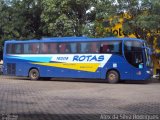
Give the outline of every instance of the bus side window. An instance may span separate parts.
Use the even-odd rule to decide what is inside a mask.
[[[15,54],[22,54],[23,53],[22,44],[15,44]]]
[[[97,42],[91,42],[90,45],[90,52],[93,53],[99,53],[99,47]]]
[[[32,44],[31,45],[31,53],[34,54],[38,54],[39,52],[39,43],[34,43]]]
[[[87,44],[89,43],[80,43],[80,53],[88,53],[88,49]]]
[[[49,44],[47,43],[41,43],[41,53],[45,54],[49,53],[49,49],[48,51],[49,47]]]
[[[110,47],[109,49],[109,44],[106,42],[102,42],[101,45],[100,49],[100,53],[106,53],[111,52]]]
[[[77,43],[70,43],[71,53],[77,53]]]
[[[24,54],[29,54],[30,53],[29,48],[29,44],[24,44]]]
[[[7,54],[13,54],[15,50],[15,48],[14,44],[7,44]]]
[[[112,48],[111,52],[114,53],[121,54],[121,42],[117,41],[113,41],[115,42],[112,42]]]
[[[59,46],[59,52],[62,53],[69,53],[70,51],[68,46],[67,43],[60,43]]]
[[[50,43],[50,53],[54,54],[58,52],[57,49],[57,44],[55,43]]]

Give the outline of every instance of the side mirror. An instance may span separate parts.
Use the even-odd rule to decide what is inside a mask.
[[[140,68],[138,69],[143,69],[143,63],[140,63],[138,67]]]

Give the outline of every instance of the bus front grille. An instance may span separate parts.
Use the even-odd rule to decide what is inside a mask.
[[[16,73],[16,64],[14,63],[7,63],[7,74],[10,75],[15,75]]]

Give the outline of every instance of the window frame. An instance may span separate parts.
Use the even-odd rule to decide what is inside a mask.
[[[24,44],[22,43],[8,43],[6,46],[6,54],[18,54],[23,54],[24,52]],[[12,51],[8,52],[8,50],[7,50],[9,45],[11,45],[12,46],[10,50]],[[18,48],[17,45],[20,45],[20,49],[19,47],[20,51],[19,53],[17,51]]]
[[[117,55],[122,55],[122,51],[123,49],[122,49],[122,43],[124,42],[119,40],[114,40],[112,41],[111,39],[110,41],[102,41],[100,42],[100,54],[104,53],[103,54],[117,54]],[[109,44],[108,46],[110,45],[113,45],[113,47],[116,47],[114,46],[114,43],[116,43],[117,41],[119,48],[118,52],[115,52],[114,51],[112,52],[112,50],[110,50],[110,52],[109,51],[108,52],[106,51],[105,53],[104,51],[102,50],[103,48],[102,48],[102,44],[109,42],[108,43],[113,43],[113,44]],[[112,48],[113,50],[114,48]],[[110,48],[111,49],[111,48]]]
[[[31,42],[15,43],[8,43],[6,47],[6,54],[119,54],[121,55],[122,53],[122,41],[118,41],[119,40],[110,41],[100,40],[98,41],[81,41],[65,42]],[[119,47],[119,48],[118,52],[114,52],[114,51],[109,53],[105,52],[101,52],[101,44],[104,42],[114,43],[113,44],[117,42]],[[22,49],[23,49],[21,53],[17,53],[13,52],[9,53],[7,51],[7,46],[11,45],[15,45],[16,44],[22,44]],[[62,44],[66,44],[66,47],[70,50],[67,52],[60,53],[60,50],[59,45]],[[43,50],[41,49],[43,44],[48,44],[47,47],[48,48],[46,53],[42,53]],[[40,47],[37,47],[38,50],[37,51],[39,52],[33,53],[32,46],[33,44],[34,46],[34,44]],[[82,49],[81,46],[84,43],[86,43],[86,48],[84,48],[89,50],[83,51],[81,52]],[[54,53],[51,50],[51,44],[55,44],[55,48],[53,49],[58,50]],[[75,49],[74,46],[71,45],[75,44]],[[24,46],[27,45],[28,45],[28,48],[27,47]],[[96,49],[98,50],[93,50]],[[13,49],[12,47],[11,49]],[[26,50],[28,49],[28,51]]]

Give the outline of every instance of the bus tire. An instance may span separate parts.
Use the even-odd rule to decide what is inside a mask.
[[[36,69],[31,69],[29,72],[29,76],[30,80],[38,80],[40,76],[39,71]]]
[[[108,83],[113,83],[111,84],[115,83],[118,83],[119,81],[119,75],[117,71],[113,70],[112,70],[108,72],[107,75],[107,79]]]

